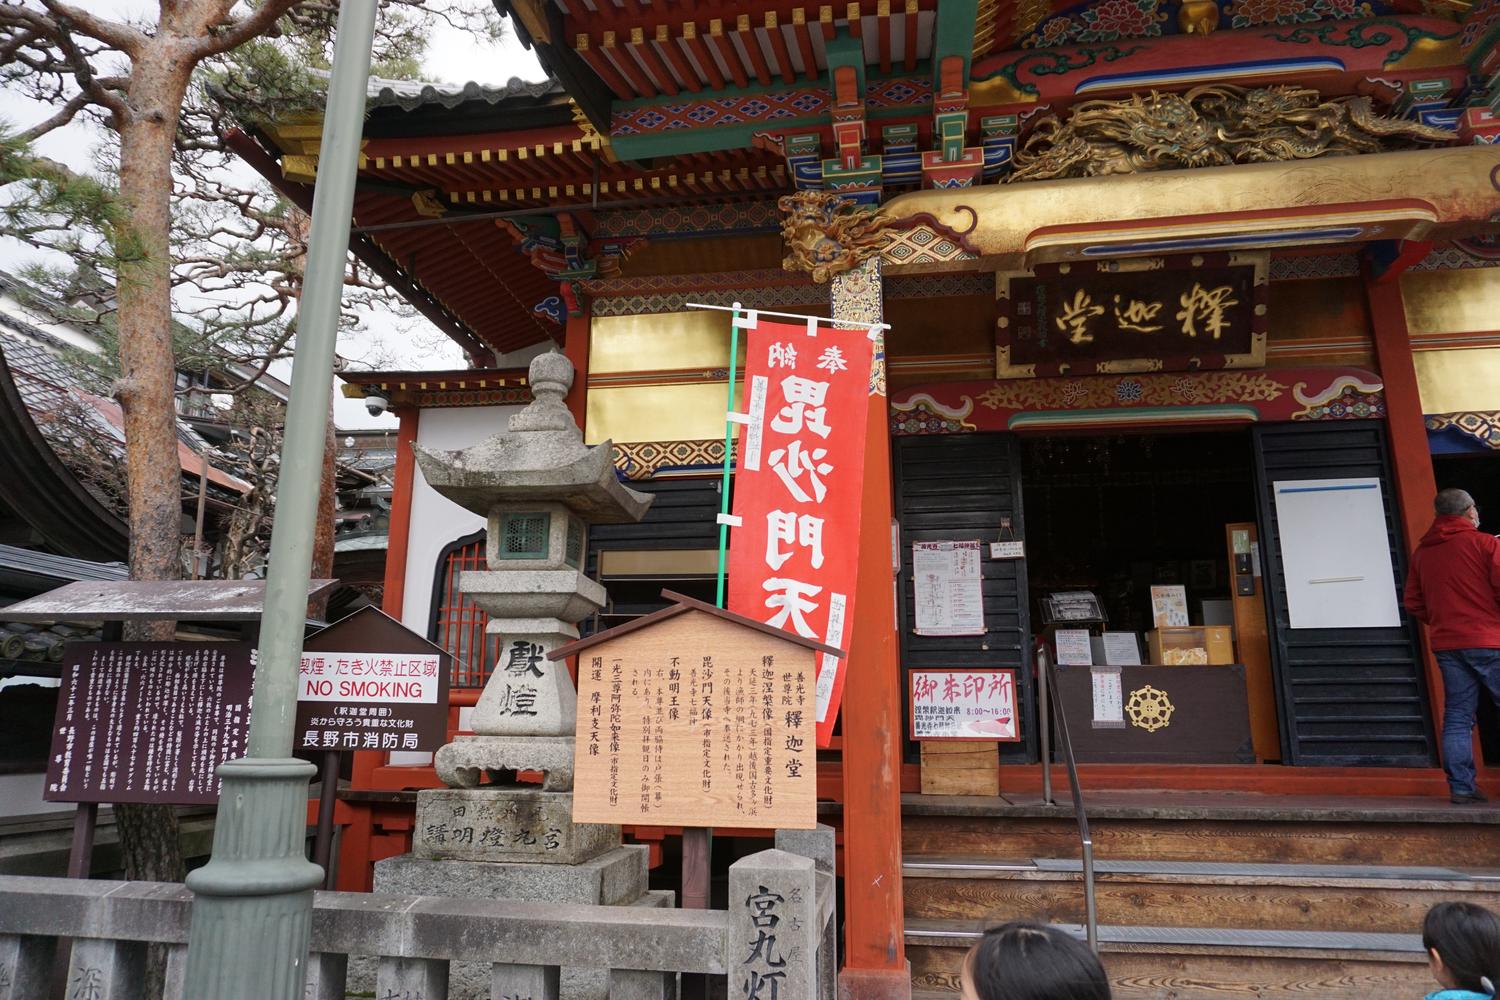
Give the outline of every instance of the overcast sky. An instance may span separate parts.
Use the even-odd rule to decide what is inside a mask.
[[[426,60],[428,79],[438,83],[461,84],[473,81],[483,84],[502,84],[513,77],[537,81],[545,76],[533,54],[525,50],[512,31],[497,46],[478,41],[467,34],[443,25],[432,33]],[[461,351],[421,318],[401,325],[381,315],[367,319],[368,331],[341,339],[338,351],[358,368],[380,361],[399,368],[437,369],[466,367]],[[39,152],[81,170],[90,168],[90,149],[100,141],[100,135],[81,124],[54,132],[37,144]],[[0,118],[17,127],[26,128],[51,112],[6,89],[0,89]],[[336,391],[336,420],[341,428],[396,426],[394,417],[371,418],[360,401],[343,399]],[[159,5],[141,0],[88,0],[88,8],[117,17],[154,17]],[[0,238],[0,269],[12,270],[38,258],[36,252],[10,239]],[[487,5],[489,0],[469,0],[476,5]]]

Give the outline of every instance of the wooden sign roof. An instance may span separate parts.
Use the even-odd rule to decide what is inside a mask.
[[[662,590],[662,596],[674,602],[671,606],[605,631],[557,648],[548,655],[551,660],[560,660],[596,645],[651,626],[690,611],[698,611],[812,650],[842,657],[844,653],[837,648],[735,613],[727,611],[716,606],[669,590]]]
[[[133,621],[159,619],[207,621],[243,621],[259,619],[264,610],[266,583],[260,580],[150,581],[80,581],[6,607],[5,618],[9,621],[29,622],[48,621]],[[337,583],[336,579],[310,580],[308,599],[330,593]]]

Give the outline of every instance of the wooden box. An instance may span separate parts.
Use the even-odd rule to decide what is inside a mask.
[[[948,741],[930,740],[920,742],[921,754],[920,780],[922,795],[952,795],[997,796],[999,792],[999,767],[998,742],[976,741]]]
[[[1201,666],[1191,670],[1162,666],[1089,667],[1057,666],[1057,683],[1078,761],[1101,763],[1237,764],[1254,762],[1248,714],[1244,667],[1238,664]],[[1094,719],[1093,670],[1119,670],[1124,724]]]
[[[1164,627],[1147,632],[1148,658],[1151,664],[1164,666],[1225,665],[1234,663],[1233,632],[1229,626],[1211,626],[1207,627]]]

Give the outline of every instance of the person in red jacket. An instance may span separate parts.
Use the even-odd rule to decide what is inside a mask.
[[[1487,801],[1475,785],[1472,734],[1481,686],[1500,706],[1500,539],[1478,531],[1479,515],[1471,495],[1461,489],[1443,489],[1435,498],[1436,519],[1413,553],[1403,598],[1409,613],[1428,626],[1428,637],[1442,674],[1445,696],[1442,742],[1443,763],[1448,776],[1452,803],[1461,804]]]

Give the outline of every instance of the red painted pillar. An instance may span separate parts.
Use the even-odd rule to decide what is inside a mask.
[[[883,394],[870,396],[860,534],[860,562],[855,603],[857,617],[849,651],[849,671],[842,704],[844,796],[845,964],[839,979],[841,1000],[891,1000],[911,997],[910,973],[904,950],[900,781],[903,725],[891,555],[892,485],[887,399]]]
[[[575,419],[580,429],[586,431],[586,404],[590,341],[591,315],[591,302],[580,294],[578,301],[581,315],[567,317],[564,335],[563,352],[572,363],[575,371],[573,384],[565,398],[565,403]]]
[[[1436,486],[1399,276],[1395,274],[1378,279],[1372,276],[1366,261],[1365,286],[1370,312],[1376,357],[1384,387],[1391,458],[1398,502],[1408,553],[1432,523]],[[1428,647],[1423,627],[1423,654],[1435,726],[1440,731],[1443,705],[1443,689],[1437,664]]]
[[[382,601],[383,612],[400,622],[403,611],[415,462],[412,446],[416,439],[420,411],[414,407],[397,410],[399,421],[396,444],[396,459],[393,476],[391,509],[388,521],[388,538]],[[386,753],[361,750],[355,753],[351,777],[351,788],[368,788],[372,786],[373,772],[386,761]]]
[[[840,1000],[907,1000],[911,995],[911,976],[904,949],[900,780],[903,726],[899,645],[896,633],[890,528],[893,512],[889,419],[882,357],[877,365],[876,389],[869,394],[860,527],[860,555],[848,671],[842,704],[844,799],[843,826],[844,842],[845,964],[838,979]],[[831,300],[835,319],[871,324],[882,321],[881,271],[878,257],[833,280]]]

